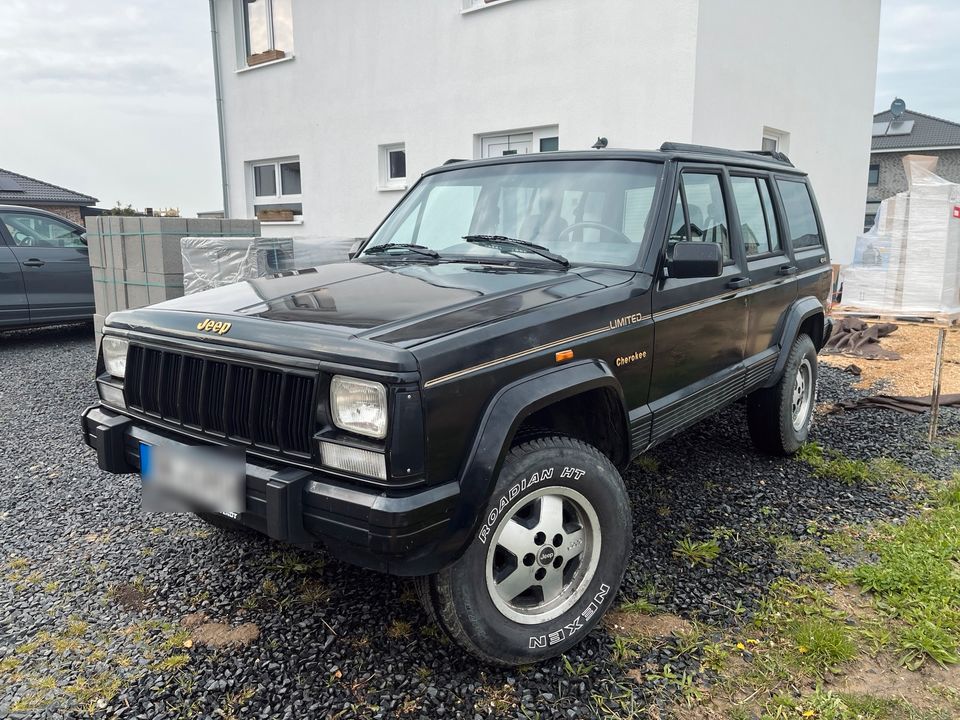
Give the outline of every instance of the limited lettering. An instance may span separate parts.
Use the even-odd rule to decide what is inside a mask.
[[[628,315],[609,321],[609,329],[617,329],[641,322],[643,319],[643,315],[639,313],[636,314]]]

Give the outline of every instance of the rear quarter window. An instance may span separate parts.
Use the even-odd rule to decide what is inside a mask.
[[[808,185],[802,181],[778,179],[777,183],[785,212],[788,228],[788,236],[794,249],[803,249],[822,245],[822,239],[814,210]]]

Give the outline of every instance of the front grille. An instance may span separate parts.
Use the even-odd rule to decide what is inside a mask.
[[[125,384],[126,400],[132,409],[193,431],[284,453],[309,456],[311,438],[315,430],[314,418],[316,378],[312,376],[236,363],[136,345],[131,345],[128,352]]]

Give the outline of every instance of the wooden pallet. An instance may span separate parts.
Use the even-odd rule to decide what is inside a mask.
[[[832,307],[829,315],[841,317],[855,317],[866,322],[876,322],[936,327],[955,328],[960,327],[960,313],[924,313],[904,315],[894,315],[886,313],[877,313],[840,305]]]

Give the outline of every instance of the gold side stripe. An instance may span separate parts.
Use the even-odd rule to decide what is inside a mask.
[[[427,388],[482,370],[531,355],[548,349],[609,331],[611,327],[607,326],[576,335],[568,337],[522,351],[500,358],[492,360],[443,376],[427,381],[423,386]]]
[[[609,325],[583,333],[558,340],[483,363],[427,381],[424,385],[425,389],[466,375],[533,354],[561,345],[610,331],[622,329],[622,327],[614,328]],[[642,321],[673,314],[691,307],[723,298],[730,299],[735,299],[765,286],[784,283],[792,279],[787,277],[748,287],[738,291],[725,293],[666,310],[661,311],[645,317],[640,316],[634,325]],[[817,268],[794,276],[794,280],[825,271],[821,268]]]

